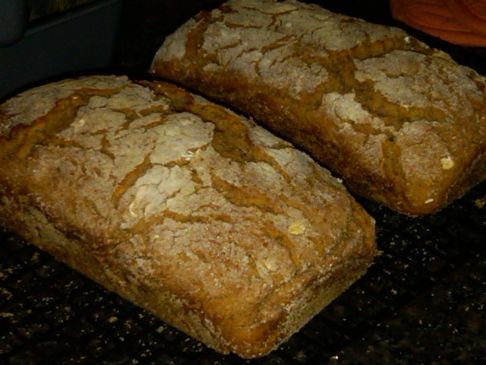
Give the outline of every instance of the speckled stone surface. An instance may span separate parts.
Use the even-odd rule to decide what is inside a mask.
[[[264,365],[317,364],[479,364],[486,359],[486,329],[483,324],[486,315],[486,181],[438,214],[416,219],[409,218],[364,200],[359,200],[377,220],[377,244],[382,253],[366,275],[270,356],[251,361],[242,360],[233,356],[221,356],[143,311],[101,288],[8,232],[0,230],[0,364],[142,364],[175,365],[202,364],[206,365],[255,364]],[[202,7],[216,5],[218,1],[126,0],[114,68],[141,75],[164,36]],[[387,24],[396,24],[389,17],[386,1],[357,0],[352,2],[322,0],[321,4],[332,10]],[[486,57],[485,49],[465,49],[440,42],[416,32],[411,32],[423,40],[450,53],[458,62],[469,65],[485,75]]]
[[[196,358],[200,364],[369,364],[441,364],[478,363],[486,357],[486,330],[482,324],[486,313],[486,187],[484,183],[438,214],[418,219],[406,218],[374,204],[362,202],[377,219],[378,245],[383,253],[366,275],[270,356],[247,362],[232,356],[222,356],[164,324],[152,316],[99,287],[8,232],[1,231],[0,260],[0,364],[193,364]]]

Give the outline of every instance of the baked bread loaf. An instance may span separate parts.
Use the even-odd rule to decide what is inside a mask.
[[[203,12],[187,22],[166,39],[153,60],[151,72],[220,101],[249,115],[275,133],[291,141],[340,176],[351,190],[406,214],[417,215],[435,212],[486,177],[486,127],[485,78],[468,68],[458,65],[445,53],[428,47],[399,29],[368,23],[358,19],[332,13],[317,6],[294,1],[254,0],[231,0],[211,12]]]
[[[132,82],[127,77],[92,76],[44,85],[23,93],[0,106],[0,223],[102,285],[152,312],[165,321],[223,353],[233,352],[247,358],[263,355],[276,347],[364,273],[375,255],[374,222],[356,202],[341,183],[303,153],[251,122],[226,109],[169,84],[160,82]]]

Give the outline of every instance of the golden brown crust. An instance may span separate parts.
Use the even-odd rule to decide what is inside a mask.
[[[124,77],[93,76],[50,84],[24,93],[1,104],[0,169],[0,222],[104,286],[154,313],[162,319],[221,352],[233,352],[243,357],[261,356],[276,347],[364,273],[375,254],[373,221],[346,191],[342,184],[307,156],[253,123],[223,108],[167,83],[133,82]]]
[[[154,58],[151,72],[224,102],[252,116],[266,127],[301,147],[322,163],[343,177],[348,187],[364,196],[381,202],[398,211],[413,215],[425,214],[438,210],[486,177],[486,83],[484,78],[470,69],[458,65],[442,52],[430,48],[398,29],[367,23],[361,20],[332,13],[317,6],[291,0],[278,2],[273,0],[231,0],[210,13],[204,12],[190,20],[166,40]]]

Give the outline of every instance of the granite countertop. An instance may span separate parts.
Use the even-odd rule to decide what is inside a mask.
[[[234,356],[221,356],[138,308],[103,289],[7,231],[0,230],[0,364],[184,364],[226,365],[233,364],[292,365],[309,364],[478,364],[486,359],[486,329],[483,325],[486,313],[486,181],[437,214],[418,218],[409,218],[363,199],[359,200],[377,221],[377,245],[382,252],[367,274],[270,356],[251,361],[242,360]],[[201,8],[214,6],[220,1],[156,0],[125,0],[115,59],[108,72],[120,70],[143,77],[154,52],[165,36]],[[332,10],[387,24],[395,24],[389,15],[386,1],[355,0],[350,2],[328,0],[319,2]],[[470,66],[485,74],[486,59],[484,49],[464,48],[450,45],[419,33],[411,32],[425,41],[448,52],[459,62]]]

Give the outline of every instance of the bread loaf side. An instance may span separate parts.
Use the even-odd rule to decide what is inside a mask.
[[[357,193],[385,204],[398,211],[412,215],[426,214],[439,210],[486,177],[486,83],[484,78],[471,69],[458,65],[445,53],[428,47],[399,29],[368,23],[359,19],[332,13],[318,6],[295,1],[253,0],[231,0],[211,12],[201,12],[166,39],[153,60],[151,72],[226,103],[253,117],[260,123],[299,146],[343,178],[347,186]]]
[[[167,83],[133,82],[126,77],[92,76],[49,84],[23,93],[0,106],[0,223],[107,288],[151,311],[161,319],[223,353],[233,352],[243,357],[255,357],[267,353],[298,329],[365,272],[375,254],[373,221],[346,191],[342,184],[307,156],[255,124],[223,108]]]

